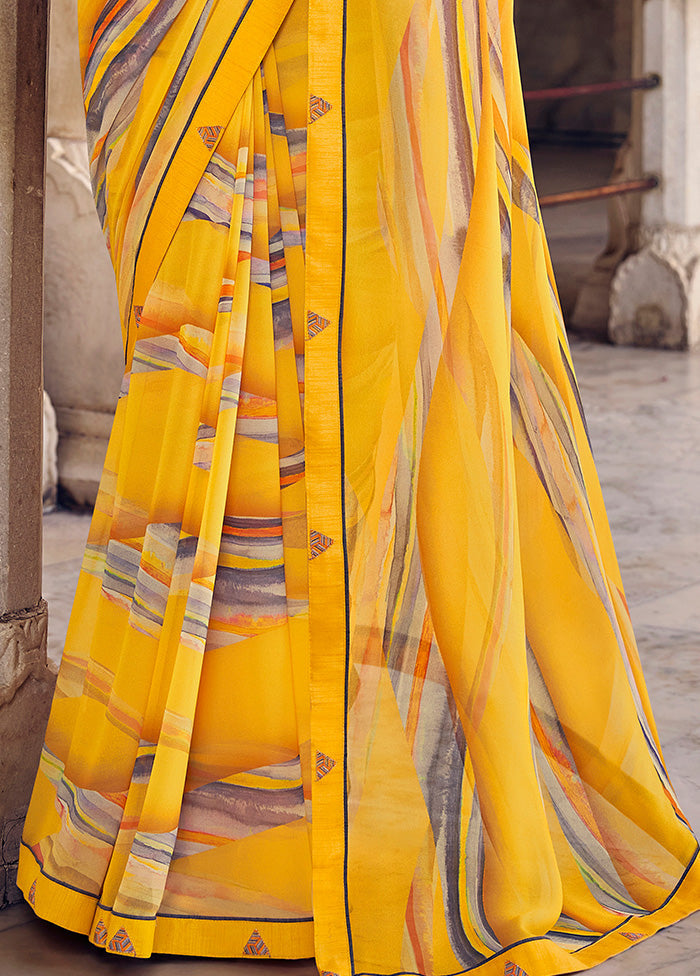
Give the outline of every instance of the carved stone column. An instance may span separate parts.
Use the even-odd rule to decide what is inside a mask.
[[[59,483],[64,496],[81,505],[93,505],[96,496],[124,367],[119,315],[114,275],[95,209],[89,175],[78,49],[77,10],[75,0],[51,0],[47,127],[45,265],[45,384],[55,408],[59,433],[58,458]]]
[[[636,252],[621,263],[612,282],[610,336],[613,342],[683,349],[700,341],[700,98],[700,5],[694,0],[645,0],[643,9],[642,52],[643,70],[661,75],[662,87],[644,94],[642,108],[641,163],[643,171],[660,175],[660,188],[643,196]]]
[[[0,908],[20,896],[14,883],[22,819],[25,812],[41,746],[53,681],[46,665],[47,606],[41,598],[42,425],[42,253],[46,0],[0,0],[0,281],[0,534]]]
[[[608,338],[612,281],[620,264],[637,249],[642,196],[636,193],[609,198],[608,204],[608,239],[604,250],[597,258],[581,288],[569,324],[573,330],[602,341]],[[632,92],[628,103],[624,96],[615,96],[614,128],[619,132],[627,132],[627,136],[617,155],[610,182],[620,182],[639,178],[642,174],[641,146],[643,101],[647,96],[645,91]],[[642,52],[642,25],[644,0],[614,0],[615,27],[614,36],[615,74],[618,79],[643,76],[644,71]]]

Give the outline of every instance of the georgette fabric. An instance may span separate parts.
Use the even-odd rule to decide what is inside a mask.
[[[588,968],[700,907],[698,844],[677,803],[661,755],[583,419],[533,184],[509,0],[80,0],[80,40],[94,191],[115,270],[122,316],[126,368],[24,838],[19,881],[38,915],[81,933],[111,953],[143,957],[155,952],[284,958],[313,957],[325,976],[377,974],[548,976]]]

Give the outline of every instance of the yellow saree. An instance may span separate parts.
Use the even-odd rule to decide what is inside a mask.
[[[23,842],[19,882],[38,915],[80,932],[111,953],[146,957],[152,952],[314,959],[325,976],[484,974],[546,976],[588,968],[700,907],[698,843],[677,805],[661,756],[579,402],[533,185],[509,0],[80,0],[81,48],[94,189],[117,279],[124,333],[125,375]]]

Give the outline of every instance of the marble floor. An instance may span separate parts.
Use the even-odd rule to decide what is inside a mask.
[[[693,823],[700,823],[700,354],[665,353],[573,342],[573,349],[593,444],[652,699],[667,760],[683,806]],[[197,960],[163,957],[145,962],[118,959],[97,952],[83,939],[34,919],[25,906],[16,906],[0,914],[0,975],[7,976],[39,976],[49,972],[74,976],[147,972],[160,976],[215,976],[225,973],[252,976],[257,963],[245,961]],[[52,660],[58,663],[89,519],[85,514],[57,510],[45,518],[44,591],[50,606],[49,644]],[[699,913],[594,970],[597,976],[685,976],[700,969],[700,917]],[[281,976],[311,976],[315,971],[310,962],[265,963],[266,973]]]

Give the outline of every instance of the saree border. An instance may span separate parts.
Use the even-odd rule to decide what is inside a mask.
[[[311,740],[318,767],[312,788],[312,837],[314,916],[316,960],[320,972],[346,975],[354,971],[347,879],[348,865],[347,726],[350,601],[347,558],[345,504],[345,450],[343,425],[342,320],[345,289],[346,197],[345,71],[347,22],[346,0],[336,6],[324,0],[309,0],[308,51],[309,126],[307,132],[307,230],[305,294],[305,314],[322,316],[329,324],[320,332],[307,338],[305,350],[305,433],[307,509],[310,538],[309,567],[309,605]]]
[[[38,917],[72,931],[87,936],[91,943],[111,953],[148,957],[153,953],[160,953],[240,959],[253,955],[268,955],[274,958],[302,959],[311,957],[313,951],[314,920],[307,916],[296,918],[277,918],[265,916],[212,916],[165,913],[144,917],[115,912],[100,902],[98,896],[56,879],[47,873],[39,863],[33,850],[23,841],[20,851],[18,885]],[[249,941],[256,935],[261,941],[263,952],[245,951]],[[128,938],[127,948],[119,947],[121,934]],[[107,948],[107,942],[116,937],[116,948]]]
[[[345,581],[345,607],[346,617],[345,650],[344,713],[344,751],[343,760],[345,773],[344,778],[344,884],[346,924],[351,974],[355,973],[354,953],[350,915],[348,877],[349,842],[348,785],[347,769],[348,749],[348,723],[351,632],[350,625],[350,604],[349,567],[345,481],[345,432],[342,365],[342,343],[345,300],[347,249],[347,150],[346,95],[347,29],[347,0],[343,0],[343,38],[341,62],[343,193],[342,201],[343,215],[343,245],[338,348],[339,406],[339,415],[341,434],[341,502],[343,533],[343,550]]]
[[[542,976],[546,973],[556,976],[588,970],[626,951],[642,941],[646,941],[659,931],[683,919],[697,910],[697,893],[700,882],[700,847],[695,852],[673,891],[657,909],[644,916],[627,916],[616,926],[590,944],[573,951],[559,947],[552,939],[546,936],[524,939],[503,948],[478,965],[448,973],[441,976],[465,976],[470,973],[479,976],[502,976],[504,971],[527,976],[528,967]],[[422,976],[413,970],[398,970],[390,973],[378,973],[369,971],[353,972],[353,976]]]

